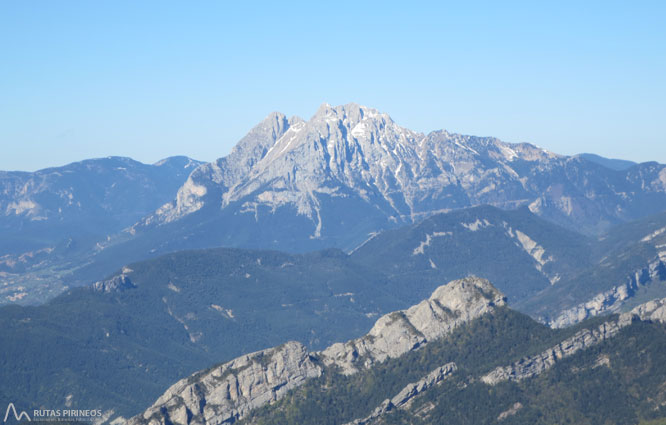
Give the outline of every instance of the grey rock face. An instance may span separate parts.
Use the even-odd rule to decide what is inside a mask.
[[[103,281],[99,281],[93,284],[92,287],[93,290],[98,292],[107,293],[118,292],[137,287],[131,282],[129,277],[124,274],[114,276],[114,277],[108,280]]]
[[[553,347],[537,355],[522,359],[511,365],[497,368],[481,378],[484,383],[492,385],[505,381],[517,381],[535,376],[545,371],[554,365],[557,361],[574,354],[579,351],[599,343],[614,336],[623,328],[631,324],[632,320],[652,321],[666,323],[666,298],[658,300],[653,300],[639,306],[627,313],[621,314],[618,319],[602,323],[597,329],[584,329]]]
[[[527,205],[531,211],[561,224],[591,233],[603,230],[608,225],[662,210],[666,205],[666,167],[656,164],[643,164],[621,171],[612,170],[580,157],[561,156],[528,144],[509,144],[496,139],[460,135],[441,130],[426,135],[399,126],[387,115],[376,110],[354,104],[335,107],[323,105],[309,121],[273,113],[243,138],[229,156],[199,167],[181,189],[176,199],[137,225],[136,230],[177,220],[210,207],[209,215],[219,215],[221,210],[232,209],[235,215],[248,214],[261,224],[262,215],[271,215],[283,210],[304,218],[309,225],[304,239],[333,238],[339,224],[329,210],[334,205],[356,205],[358,209],[366,208],[377,216],[362,230],[368,232],[399,223],[409,223],[442,210],[485,204],[506,208]],[[647,204],[636,205],[636,193],[649,193],[653,200]]]
[[[175,384],[148,409],[128,422],[132,425],[202,424],[213,425],[231,423],[241,418],[251,410],[278,399],[289,390],[302,384],[308,379],[318,377],[322,374],[322,364],[339,368],[344,373],[354,373],[359,366],[368,367],[372,363],[399,356],[449,332],[455,327],[493,310],[495,306],[505,304],[504,296],[485,279],[473,277],[450,282],[438,288],[429,299],[407,310],[394,313],[380,318],[367,336],[344,344],[336,344],[320,353],[308,353],[302,343],[290,342],[282,346],[243,356],[217,367],[198,373]],[[402,406],[414,396],[440,381],[457,369],[453,363],[440,367],[418,382],[409,385],[391,400],[392,406]],[[357,364],[359,352],[366,360],[361,366]]]
[[[353,374],[360,368],[367,368],[378,362],[398,357],[418,347],[449,333],[458,326],[491,311],[497,306],[506,304],[504,296],[485,279],[470,277],[452,282],[437,289],[430,298],[406,310],[391,313],[380,318],[366,336],[344,343],[337,343],[317,354],[325,365],[334,365],[341,368],[343,374]]]
[[[131,230],[153,224],[164,224],[175,220],[197,211],[203,207],[206,202],[221,207],[222,195],[247,178],[247,173],[266,155],[269,150],[285,133],[292,125],[299,126],[299,119],[295,118],[289,120],[282,114],[276,112],[271,114],[255,127],[234,147],[229,155],[214,162],[202,164],[193,171],[178,192],[175,200],[163,205],[152,215],[145,218]]]
[[[626,321],[631,319],[629,318],[637,318],[643,321],[649,321],[662,323],[666,323],[666,298],[656,300],[652,300],[636,307],[629,312],[620,316]]]
[[[436,369],[418,381],[407,385],[393,398],[384,400],[368,417],[362,419],[358,419],[348,423],[347,425],[366,425],[371,424],[387,413],[396,408],[404,408],[417,396],[428,389],[436,385],[452,374],[457,370],[455,363],[451,362]]]
[[[321,368],[314,363],[302,343],[290,342],[282,346],[247,355],[180,381],[174,385],[149,408],[144,413],[129,420],[128,424],[219,424],[232,423],[251,410],[277,399],[291,389],[301,384],[307,379],[320,376]]]
[[[634,296],[637,290],[654,282],[666,279],[666,265],[663,260],[662,255],[660,255],[643,268],[631,274],[625,283],[614,287],[597,295],[590,300],[563,311],[554,319],[548,322],[551,327],[556,328],[566,327],[580,322],[588,318],[609,312],[618,312],[625,302]]]
[[[623,327],[631,323],[631,321],[619,320],[620,321],[605,322],[596,329],[592,330],[585,329],[580,331],[573,336],[563,341],[557,345],[537,355],[523,359],[509,366],[499,367],[482,377],[481,381],[487,384],[492,385],[505,381],[517,381],[529,378],[538,375],[551,367],[559,360],[572,355],[577,352],[596,344],[615,335]]]
[[[498,415],[497,420],[499,422],[504,420],[511,416],[515,415],[519,410],[523,408],[523,407],[522,403],[518,402],[516,402],[508,409],[502,412]]]

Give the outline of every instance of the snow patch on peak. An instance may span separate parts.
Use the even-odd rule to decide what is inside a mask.
[[[518,158],[518,154],[512,148],[505,144],[500,142],[497,145],[505,160],[509,161],[513,161],[514,159]]]
[[[360,122],[354,126],[351,132],[352,136],[353,136],[357,138],[363,137],[367,135],[367,128],[365,124],[366,123]]]
[[[211,304],[210,307],[221,314],[224,317],[228,319],[234,319],[233,309],[227,309],[221,306],[215,304]]]
[[[390,117],[386,114],[380,113],[378,110],[354,103],[349,103],[344,105],[332,106],[327,103],[323,103],[315,114],[312,119],[317,120],[323,119],[329,121],[341,120],[352,126],[366,119],[383,119],[386,121],[392,121]]]
[[[299,133],[306,127],[306,123],[302,121],[298,121],[293,124],[275,143],[267,152],[261,162],[264,163],[269,162],[289,150],[292,145],[293,141],[297,138]]]

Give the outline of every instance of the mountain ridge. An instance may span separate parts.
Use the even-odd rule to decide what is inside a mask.
[[[238,221],[242,215],[250,215],[269,237],[274,236],[280,249],[299,251],[334,246],[346,249],[353,249],[352,236],[340,237],[359,215],[366,221],[358,226],[363,234],[414,222],[435,212],[483,204],[507,208],[527,205],[531,211],[559,224],[590,234],[602,231],[611,225],[666,208],[666,170],[663,165],[652,163],[639,164],[626,170],[612,170],[580,156],[562,156],[526,143],[510,144],[491,137],[466,136],[439,130],[424,134],[399,126],[385,113],[353,103],[335,107],[324,103],[308,121],[274,112],[250,131],[227,156],[194,171],[175,199],[133,226],[131,231],[140,233],[149,228],[181,220],[188,227],[186,216],[199,215],[198,222],[216,222],[223,214],[227,220]],[[300,241],[281,241],[282,236],[264,225],[270,215],[296,218],[301,224]],[[236,236],[217,229],[215,237],[222,242],[251,247]],[[364,213],[355,216],[347,212],[351,207]]]
[[[289,423],[306,423],[298,419],[298,410],[311,419],[318,409],[327,407],[326,394],[349,397],[348,391],[360,391],[360,398],[368,398],[364,387],[351,384],[357,378],[376,390],[380,389],[370,376],[387,380],[388,371],[373,373],[375,368],[406,371],[404,357],[428,359],[427,363],[441,362],[436,369],[430,371],[425,363],[417,368],[426,371],[417,382],[401,375],[391,386],[400,389],[394,393],[385,391],[389,396],[374,409],[372,404],[361,407],[371,415],[349,422],[351,410],[345,410],[339,417],[327,412],[320,423],[381,424],[394,411],[409,411],[416,400],[429,393],[437,393],[444,381],[455,378],[458,391],[464,391],[467,386],[478,383],[490,389],[506,382],[522,382],[543,375],[562,361],[618,338],[636,322],[653,323],[661,327],[666,320],[666,299],[651,301],[619,316],[612,316],[601,322],[565,331],[539,330],[535,323],[516,324],[524,319],[503,307],[503,296],[486,280],[470,277],[440,286],[429,299],[403,312],[403,316],[421,317],[416,327],[384,326],[399,320],[397,311],[379,319],[371,332],[358,340],[335,344],[320,352],[308,353],[302,345],[292,342],[245,356],[200,372],[176,383],[143,413],[128,420],[128,424],[162,425],[172,423],[182,425],[231,424],[239,421],[244,424]],[[466,336],[465,329],[475,335],[472,329],[480,323],[486,322],[486,336],[493,338],[493,323],[501,330],[499,335],[505,337],[516,331],[521,335],[517,346],[529,349],[519,359],[515,356],[520,352],[508,353],[507,359],[515,358],[508,366],[501,363],[504,357],[483,360],[476,366],[466,360],[463,353],[456,355],[462,364],[458,365],[446,350],[457,351],[456,345],[474,345],[473,336]],[[396,348],[396,352],[388,357],[381,349],[375,363],[363,350],[349,352],[349,356],[330,357],[327,353],[337,346],[353,347],[360,341],[370,341],[377,347]],[[458,307],[442,315],[425,313],[436,299]],[[443,332],[430,334],[422,343],[414,343],[414,337],[424,336],[420,329],[447,329]],[[524,346],[533,331],[538,342],[535,346]],[[355,359],[360,369],[348,369],[347,359]],[[323,405],[307,407],[311,397],[315,400]],[[601,357],[599,366],[609,366],[607,357]],[[506,324],[517,328],[507,334]],[[456,313],[472,313],[456,319]],[[463,329],[455,337],[457,327]],[[399,381],[406,381],[407,385],[401,386]],[[336,388],[333,383],[348,388]],[[539,346],[544,346],[545,351],[539,351]],[[435,351],[427,357],[433,346]],[[512,344],[508,341],[499,344]]]
[[[200,162],[182,156],[166,158],[154,164],[144,164],[127,157],[110,157],[86,160],[59,167],[53,167],[33,172],[0,172],[0,278],[3,284],[0,290],[0,303],[13,302],[39,302],[61,292],[69,270],[90,262],[89,258],[109,244],[115,235],[175,195],[190,173]]]
[[[297,253],[332,248],[351,251],[378,232],[417,222],[437,213],[486,204],[505,209],[524,207],[543,218],[574,231],[594,236],[618,223],[666,210],[666,166],[655,163],[639,164],[618,172],[581,157],[560,156],[529,144],[510,144],[491,137],[466,136],[441,130],[423,134],[399,126],[385,113],[355,104],[333,106],[325,104],[308,120],[273,112],[245,135],[227,156],[194,168],[167,201],[130,221],[121,229],[89,237],[87,251],[69,251],[67,259],[29,249],[16,254],[31,253],[37,268],[24,276],[12,276],[12,288],[48,286],[51,294],[63,287],[64,278],[72,285],[84,285],[101,278],[128,263],[180,250],[225,247],[276,250]],[[29,295],[29,291],[15,291],[5,297],[7,303]],[[47,244],[38,248],[54,248]]]
[[[231,424],[241,419],[252,410],[279,399],[288,391],[301,385],[308,379],[320,377],[324,367],[338,367],[345,374],[353,374],[357,371],[350,363],[365,361],[358,366],[368,369],[372,364],[371,358],[380,363],[389,358],[395,358],[442,337],[456,328],[504,304],[504,296],[486,280],[470,277],[448,283],[438,288],[429,299],[404,311],[394,312],[379,319],[367,335],[357,340],[336,344],[322,351],[308,354],[303,345],[296,342],[288,342],[277,347],[250,354],[201,372],[178,382],[171,387],[145,412],[128,420],[127,425],[176,423],[183,424]],[[353,349],[347,351],[342,348],[356,346],[365,342],[365,348],[357,352]],[[437,306],[438,313],[432,310],[433,305]],[[450,309],[440,303],[445,303]]]

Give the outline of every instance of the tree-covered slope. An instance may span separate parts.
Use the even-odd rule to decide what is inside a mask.
[[[71,393],[74,406],[99,406],[128,416],[149,404],[172,382],[208,365],[252,351],[276,345],[290,339],[301,341],[314,349],[362,334],[370,327],[376,315],[402,307],[399,301],[382,287],[382,276],[352,262],[341,251],[328,251],[304,255],[292,255],[267,251],[259,252],[228,249],[177,253],[131,266],[125,272],[124,284],[118,285],[119,278],[90,287],[72,289],[44,305],[31,307],[7,306],[0,310],[0,361],[3,373],[0,390],[32,405],[62,405]]]
[[[546,221],[533,214],[526,208],[508,211],[489,206],[481,206],[432,216],[416,224],[383,232],[374,236],[352,253],[353,260],[384,271],[393,282],[420,282],[405,288],[404,297],[415,297],[411,302],[423,298],[432,290],[430,282],[448,281],[472,274],[488,279],[508,296],[510,302],[514,303],[527,298],[545,288],[569,278],[582,268],[591,264],[591,247],[595,245],[593,240]]]
[[[581,329],[593,329],[600,323],[599,318],[566,330],[552,330],[536,323],[527,317],[506,309],[501,309],[458,330],[449,336],[398,359],[394,359],[352,376],[341,376],[333,370],[293,391],[276,403],[257,410],[240,423],[244,424],[346,424],[356,420],[355,424],[412,424],[427,425],[442,424],[643,424],[666,416],[666,392],[663,387],[666,380],[666,327],[661,324],[637,321],[624,328],[615,336],[558,361],[551,368],[532,378],[489,385],[479,379],[483,374],[497,366],[528,357],[557,343]],[[434,369],[453,361],[458,369],[447,378],[413,397],[405,406],[395,407],[373,419],[367,420],[377,406]]]

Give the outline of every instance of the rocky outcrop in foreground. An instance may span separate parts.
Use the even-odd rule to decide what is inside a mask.
[[[230,424],[242,418],[253,409],[277,400],[288,391],[303,384],[307,379],[319,377],[325,365],[346,374],[354,373],[358,367],[368,367],[372,364],[402,355],[450,332],[456,327],[493,310],[496,306],[505,304],[505,297],[485,279],[470,277],[439,287],[430,298],[409,309],[392,313],[382,317],[365,337],[342,344],[336,344],[320,353],[309,353],[302,344],[295,342],[244,356],[181,380],[170,388],[147,411],[127,421],[131,425],[155,425],[184,424],[209,425]],[[389,402],[400,407],[415,395],[433,385],[455,370],[455,364],[446,364],[415,384],[411,384]]]
[[[322,370],[313,360],[303,345],[297,342],[289,342],[281,346],[250,354],[184,379],[176,383],[149,408],[144,413],[129,420],[128,424],[163,424],[231,424],[253,409],[276,400],[290,390],[302,384],[305,380],[320,376]]]
[[[610,312],[615,312],[619,311],[626,301],[634,296],[640,288],[666,279],[666,265],[663,260],[666,260],[666,252],[660,252],[658,256],[643,268],[628,276],[626,282],[599,294],[585,302],[563,311],[554,319],[547,323],[553,328],[561,328],[573,325],[582,321],[588,318]]]
[[[505,381],[518,381],[538,375],[553,366],[557,361],[570,356],[581,350],[588,348],[614,336],[623,328],[631,324],[633,320],[652,321],[666,323],[666,298],[663,299],[650,301],[635,308],[629,312],[621,314],[617,320],[610,320],[601,324],[597,329],[584,329],[578,332],[573,336],[537,355],[524,358],[508,366],[499,367],[482,377],[481,381],[492,386]]]
[[[326,368],[333,373],[353,374],[376,363],[405,354],[449,333],[455,328],[494,310],[496,306],[505,304],[504,296],[486,280],[471,277],[452,282],[437,289],[430,298],[408,309],[383,316],[366,336],[343,344],[336,344],[321,352],[309,353],[301,343],[290,342],[278,347],[243,356],[229,362],[198,373],[175,384],[146,411],[127,422],[132,425],[160,425],[181,424],[212,425],[231,424],[245,417],[250,411],[275,401],[308,380],[321,376]],[[535,376],[547,370],[560,360],[612,337],[636,320],[666,323],[666,298],[649,302],[591,329],[584,329],[556,345],[536,355],[527,357],[507,366],[498,367],[483,376],[469,378],[491,385],[506,381],[517,381]],[[383,416],[397,408],[407,409],[416,397],[441,382],[457,370],[456,364],[448,363],[419,380],[408,385],[396,395],[380,404],[369,416],[350,423],[350,425],[366,425],[381,421]],[[504,416],[513,414],[511,409]]]
[[[492,385],[505,381],[517,381],[529,378],[537,375],[550,368],[558,361],[590,346],[595,345],[615,335],[623,327],[631,323],[631,319],[627,320],[621,320],[604,323],[594,330],[584,329],[569,338],[541,353],[534,356],[524,358],[509,366],[499,367],[482,377],[481,381],[487,384]]]
[[[423,378],[416,382],[409,384],[405,387],[395,396],[382,402],[368,417],[351,422],[345,425],[369,425],[378,419],[383,415],[391,411],[396,408],[403,408],[409,404],[413,398],[430,388],[439,383],[452,374],[457,370],[456,364],[452,362],[436,369]]]
[[[348,375],[356,372],[359,367],[368,368],[377,362],[381,362],[389,358],[396,358],[431,341],[442,337],[458,326],[491,311],[497,306],[505,305],[505,296],[484,279],[469,277],[438,288],[430,298],[406,310],[391,313],[380,318],[366,336],[344,343],[337,343],[317,354],[326,366],[338,366],[343,373]]]

